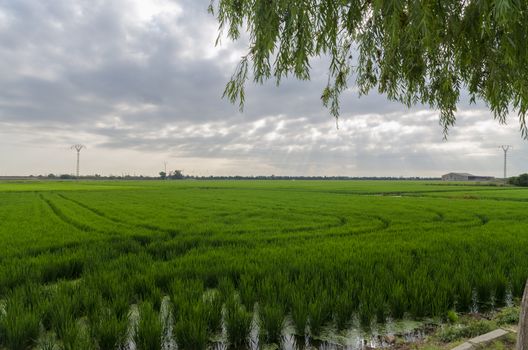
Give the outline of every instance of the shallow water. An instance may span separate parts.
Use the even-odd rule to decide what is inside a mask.
[[[379,324],[373,325],[370,330],[364,330],[355,322],[346,330],[339,332],[333,327],[325,327],[321,335],[313,338],[308,336],[303,337],[295,335],[293,326],[290,320],[286,319],[282,335],[281,344],[267,344],[260,347],[258,336],[259,332],[258,323],[254,319],[253,326],[248,345],[249,349],[254,350],[260,349],[305,350],[331,350],[335,349],[344,350],[360,350],[368,348],[382,348],[390,346],[394,341],[396,336],[402,338],[409,343],[418,342],[425,338],[426,332],[424,327],[425,323],[416,321],[407,320],[395,321],[389,320],[384,324]],[[225,341],[226,337],[222,335],[216,338],[216,342],[211,345],[210,350],[224,350],[229,348]]]
[[[127,333],[127,341],[125,346],[125,350],[136,350],[136,345],[134,341],[134,337],[136,328],[139,320],[139,310],[137,305],[133,305],[130,307],[129,316],[129,325]]]
[[[367,329],[361,326],[356,317],[347,329],[339,331],[333,326],[324,327],[320,335],[316,337],[296,335],[292,321],[287,316],[285,320],[280,344],[259,344],[259,331],[258,312],[254,312],[251,330],[248,341],[247,349],[254,350],[262,349],[267,350],[360,350],[376,348],[387,348],[394,344],[397,338],[408,343],[422,342],[430,331],[442,323],[438,321],[430,319],[419,321],[407,319],[398,320],[387,319],[384,324],[374,323]],[[162,350],[177,350],[178,346],[173,336],[174,318],[172,314],[170,300],[167,296],[162,299],[160,317],[164,326],[164,333],[162,339]],[[138,305],[133,305],[130,310],[130,320],[126,350],[137,350],[133,339],[136,326],[139,319]],[[222,331],[211,338],[210,350],[229,350],[225,323],[222,319]],[[471,312],[476,313],[493,307],[494,302],[478,302],[476,289],[473,293]],[[504,303],[508,306],[513,305],[511,288],[507,287]],[[2,305],[0,301],[0,314],[2,311]]]

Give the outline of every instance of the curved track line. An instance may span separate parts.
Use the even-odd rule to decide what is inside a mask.
[[[62,194],[57,194],[62,198],[75,204],[89,211],[103,219],[105,219],[114,223],[120,224],[128,227],[132,227],[146,229],[155,232],[166,233],[173,237],[180,232],[172,229],[166,229],[155,225],[149,224],[133,224],[126,221],[106,214],[98,209],[89,206],[77,200],[67,197]]]
[[[58,218],[65,223],[81,231],[88,232],[100,232],[100,231],[90,226],[76,221],[72,219],[61,211],[52,201],[46,198],[41,194],[39,194],[39,198],[47,204],[47,205],[54,214]]]

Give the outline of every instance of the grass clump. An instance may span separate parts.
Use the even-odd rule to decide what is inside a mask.
[[[438,336],[439,340],[445,343],[453,342],[463,338],[470,338],[475,337],[479,335],[487,333],[495,329],[497,326],[496,322],[485,320],[479,320],[475,321],[469,321],[468,323],[455,325],[449,325],[445,327],[439,332]]]
[[[495,318],[496,322],[500,325],[512,324],[516,324],[519,322],[520,312],[520,307],[505,307],[497,314]]]
[[[458,322],[459,320],[459,318],[455,310],[449,310],[446,316],[449,323],[454,324]]]

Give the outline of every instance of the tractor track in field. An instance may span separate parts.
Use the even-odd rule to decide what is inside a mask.
[[[110,216],[103,212],[95,208],[89,206],[77,200],[68,197],[62,194],[56,194],[60,197],[79,206],[101,218],[112,222],[118,224],[131,228],[135,228],[146,229],[153,232],[169,234],[172,238],[179,233],[175,230],[171,229],[166,229],[155,225],[147,224],[132,224],[124,220]]]
[[[380,222],[380,224],[369,228],[360,229],[355,231],[351,231],[332,233],[311,234],[307,235],[297,235],[284,237],[278,236],[267,238],[262,238],[262,240],[269,243],[274,242],[285,240],[307,240],[330,237],[341,237],[354,236],[374,233],[381,232],[389,228],[391,224],[390,220],[378,215],[372,215],[370,217]]]
[[[110,216],[103,212],[95,208],[89,206],[77,200],[68,197],[62,194],[57,194],[58,196],[83,208],[104,219],[130,227],[141,228],[156,232],[166,233],[173,237],[180,233],[176,230],[163,228],[156,225],[148,224],[132,224],[120,219]],[[346,217],[337,215],[325,214],[324,216],[333,217],[337,219],[337,223],[330,223],[330,224],[313,227],[284,228],[279,231],[281,234],[286,233],[305,232],[330,229],[344,226],[348,223],[348,219]],[[248,230],[239,230],[232,232],[232,234],[241,235],[250,233],[254,233],[254,231]],[[257,233],[264,233],[277,232],[277,229],[270,228],[272,229],[260,230]]]
[[[202,248],[229,248],[231,247],[256,249],[261,243],[270,244],[280,244],[286,241],[289,243],[296,242],[304,242],[319,239],[335,237],[339,238],[353,236],[357,236],[367,234],[375,234],[383,231],[389,228],[391,224],[390,220],[374,214],[372,218],[380,222],[377,226],[362,229],[355,231],[351,231],[336,233],[326,233],[301,235],[303,234],[285,236],[280,234],[275,236],[267,237],[253,237],[250,239],[241,238],[241,236],[236,236],[220,238],[197,236],[190,242],[182,242],[182,247],[179,247],[178,252],[174,253],[174,249],[168,250],[172,253],[170,257],[165,256],[163,252],[158,252],[146,251],[155,261],[166,261],[177,256],[180,257],[195,249]]]
[[[287,228],[280,230],[272,229],[260,230],[257,232],[250,230],[240,230],[229,233],[235,236],[241,236],[254,233],[260,234],[273,233],[277,233],[277,235],[270,237],[252,237],[256,241],[277,242],[285,240],[305,240],[322,238],[327,237],[341,237],[358,235],[378,232],[388,229],[390,225],[390,220],[378,215],[370,216],[381,224],[369,228],[351,231],[332,233],[323,233],[311,234],[308,232],[321,231],[342,227],[348,224],[349,220],[345,217],[336,215],[326,214],[326,216],[331,216],[337,218],[339,222],[315,227],[309,227]],[[83,208],[104,219],[129,227],[146,229],[155,232],[169,234],[172,239],[180,232],[173,229],[165,229],[155,225],[149,224],[130,224],[123,220],[112,217],[95,208],[93,208],[77,200],[68,197],[62,194],[57,194],[58,196]],[[229,240],[224,244],[215,243],[215,247],[237,244],[246,244],[241,241],[233,241]],[[289,236],[283,236],[288,233],[299,233]],[[196,232],[192,234],[200,235],[202,233]],[[140,243],[145,244],[139,236]],[[301,233],[307,233],[306,235]]]
[[[81,231],[86,232],[100,232],[99,230],[86,224],[80,223],[74,220],[65,214],[50,200],[46,198],[41,194],[39,192],[38,196],[48,207],[51,211],[58,219],[67,224]]]
[[[380,223],[369,228],[340,232],[329,233],[321,232],[309,233],[316,231],[322,231],[333,228],[342,227],[350,223],[346,216],[329,215],[337,218],[338,222],[322,226],[314,227],[310,227],[286,228],[278,231],[271,229],[257,232],[249,230],[243,230],[231,232],[235,236],[254,233],[260,234],[264,234],[268,232],[275,232],[278,234],[270,237],[253,237],[251,240],[255,243],[260,242],[275,243],[279,243],[283,241],[304,241],[332,237],[340,237],[355,236],[367,234],[375,234],[388,229],[391,225],[391,221],[388,219],[379,215],[371,215],[370,217]],[[155,225],[149,224],[131,224],[121,219],[110,216],[98,209],[94,208],[79,201],[68,197],[62,194],[56,194],[61,198],[74,204],[84,209],[105,220],[121,225],[125,227],[146,229],[153,232],[169,234],[172,238],[179,232],[169,229],[165,229]],[[180,252],[179,256],[183,255],[194,248],[207,246],[222,247],[252,245],[247,239],[227,239],[220,241],[217,239],[209,239],[204,237]],[[53,202],[39,194],[40,197],[61,220],[75,227],[84,231],[100,231],[87,225],[81,224],[70,218],[61,211]],[[152,242],[157,241],[155,237],[143,237],[129,236],[145,246]],[[445,218],[445,214],[436,210],[428,210],[436,215],[432,221],[443,221]],[[481,221],[479,223],[483,225],[487,223],[487,216],[476,214],[473,215]],[[282,235],[286,233],[295,233],[292,235]],[[193,233],[199,235],[201,233]],[[160,260],[159,257],[155,260]]]
[[[383,231],[389,228],[391,224],[390,220],[378,215],[371,215],[372,219],[379,221],[379,224],[369,228],[342,232],[326,233],[325,232],[310,234],[310,232],[319,231],[323,231],[329,229],[342,227],[348,224],[349,220],[344,216],[330,215],[337,218],[339,222],[315,227],[308,227],[286,228],[279,230],[269,229],[256,231],[246,230],[241,230],[230,233],[237,236],[252,233],[263,234],[274,232],[278,234],[270,237],[252,237],[256,241],[262,241],[270,243],[274,243],[286,240],[305,240],[318,239],[326,237],[340,237],[353,236],[367,234],[372,234]],[[179,232],[172,229],[167,229],[151,224],[131,224],[121,219],[110,216],[100,210],[87,205],[82,202],[68,197],[62,194],[56,194],[61,198],[74,204],[84,209],[105,220],[131,228],[139,228],[148,230],[153,232],[169,234],[173,238]],[[45,201],[53,212],[63,221],[71,225],[84,231],[97,231],[97,229],[79,223],[65,215],[54,203],[49,200],[44,198],[39,194],[41,198]],[[242,244],[248,243],[244,240],[228,240],[224,243],[220,244],[217,240],[211,241],[205,239],[198,245],[213,245],[217,247]],[[429,211],[435,214],[433,221],[444,221],[446,215],[439,211],[431,209]],[[146,245],[154,240],[147,237],[131,236],[132,238],[136,237],[141,244]],[[485,215],[476,214],[473,216],[480,220],[479,224],[484,225],[489,221]],[[293,233],[295,235],[281,236],[288,233]]]
[[[60,193],[56,194],[62,198],[75,204],[87,210],[100,217],[111,221],[115,223],[126,224],[128,224],[126,222],[120,219],[108,216],[108,215],[101,211],[97,209],[90,207],[83,203],[79,201],[67,197]]]
[[[315,226],[309,226],[301,227],[276,229],[272,228],[261,229],[257,231],[248,230],[246,229],[233,231],[229,232],[236,235],[242,235],[252,233],[264,234],[269,233],[274,233],[283,234],[301,232],[307,232],[337,228],[345,226],[348,222],[348,219],[346,217],[342,216],[327,214],[323,215],[319,214],[319,215],[324,216],[336,218],[339,221],[336,223],[330,223],[325,225]]]
[[[330,224],[319,226],[312,226],[293,228],[290,229],[288,228],[283,229],[279,232],[283,233],[300,232],[307,232],[321,230],[336,228],[345,226],[348,222],[348,220],[345,216],[323,215],[326,216],[333,217],[338,219],[338,222],[334,224]],[[271,231],[273,230],[268,230]]]

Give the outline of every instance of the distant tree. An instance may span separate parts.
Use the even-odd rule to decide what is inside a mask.
[[[350,79],[354,78],[360,95],[366,94],[373,89],[408,106],[422,103],[440,111],[440,122],[446,135],[449,128],[455,124],[455,113],[462,90],[467,90],[472,103],[479,98],[487,104],[499,122],[504,123],[511,108],[518,112],[522,137],[528,138],[528,131],[525,118],[528,110],[528,1],[521,0],[320,0],[212,0],[209,10],[219,21],[220,35],[225,29],[230,40],[239,40],[242,32],[248,31],[249,47],[224,90],[224,96],[243,107],[245,98],[244,86],[249,77],[248,70],[252,70],[254,81],[260,83],[273,77],[279,85],[282,78],[292,75],[301,80],[310,80],[310,59],[324,55],[329,57],[329,78],[321,96],[323,104],[330,108],[331,114],[338,118],[340,94],[348,88]]]
[[[183,179],[184,177],[182,170],[173,170],[175,171],[171,172],[170,177],[172,179]]]
[[[509,183],[516,186],[528,187],[528,173],[524,173],[516,177],[513,177],[509,179]]]
[[[167,176],[167,175],[164,171],[160,171],[162,172],[159,172],[160,178],[163,180],[165,180]]]

